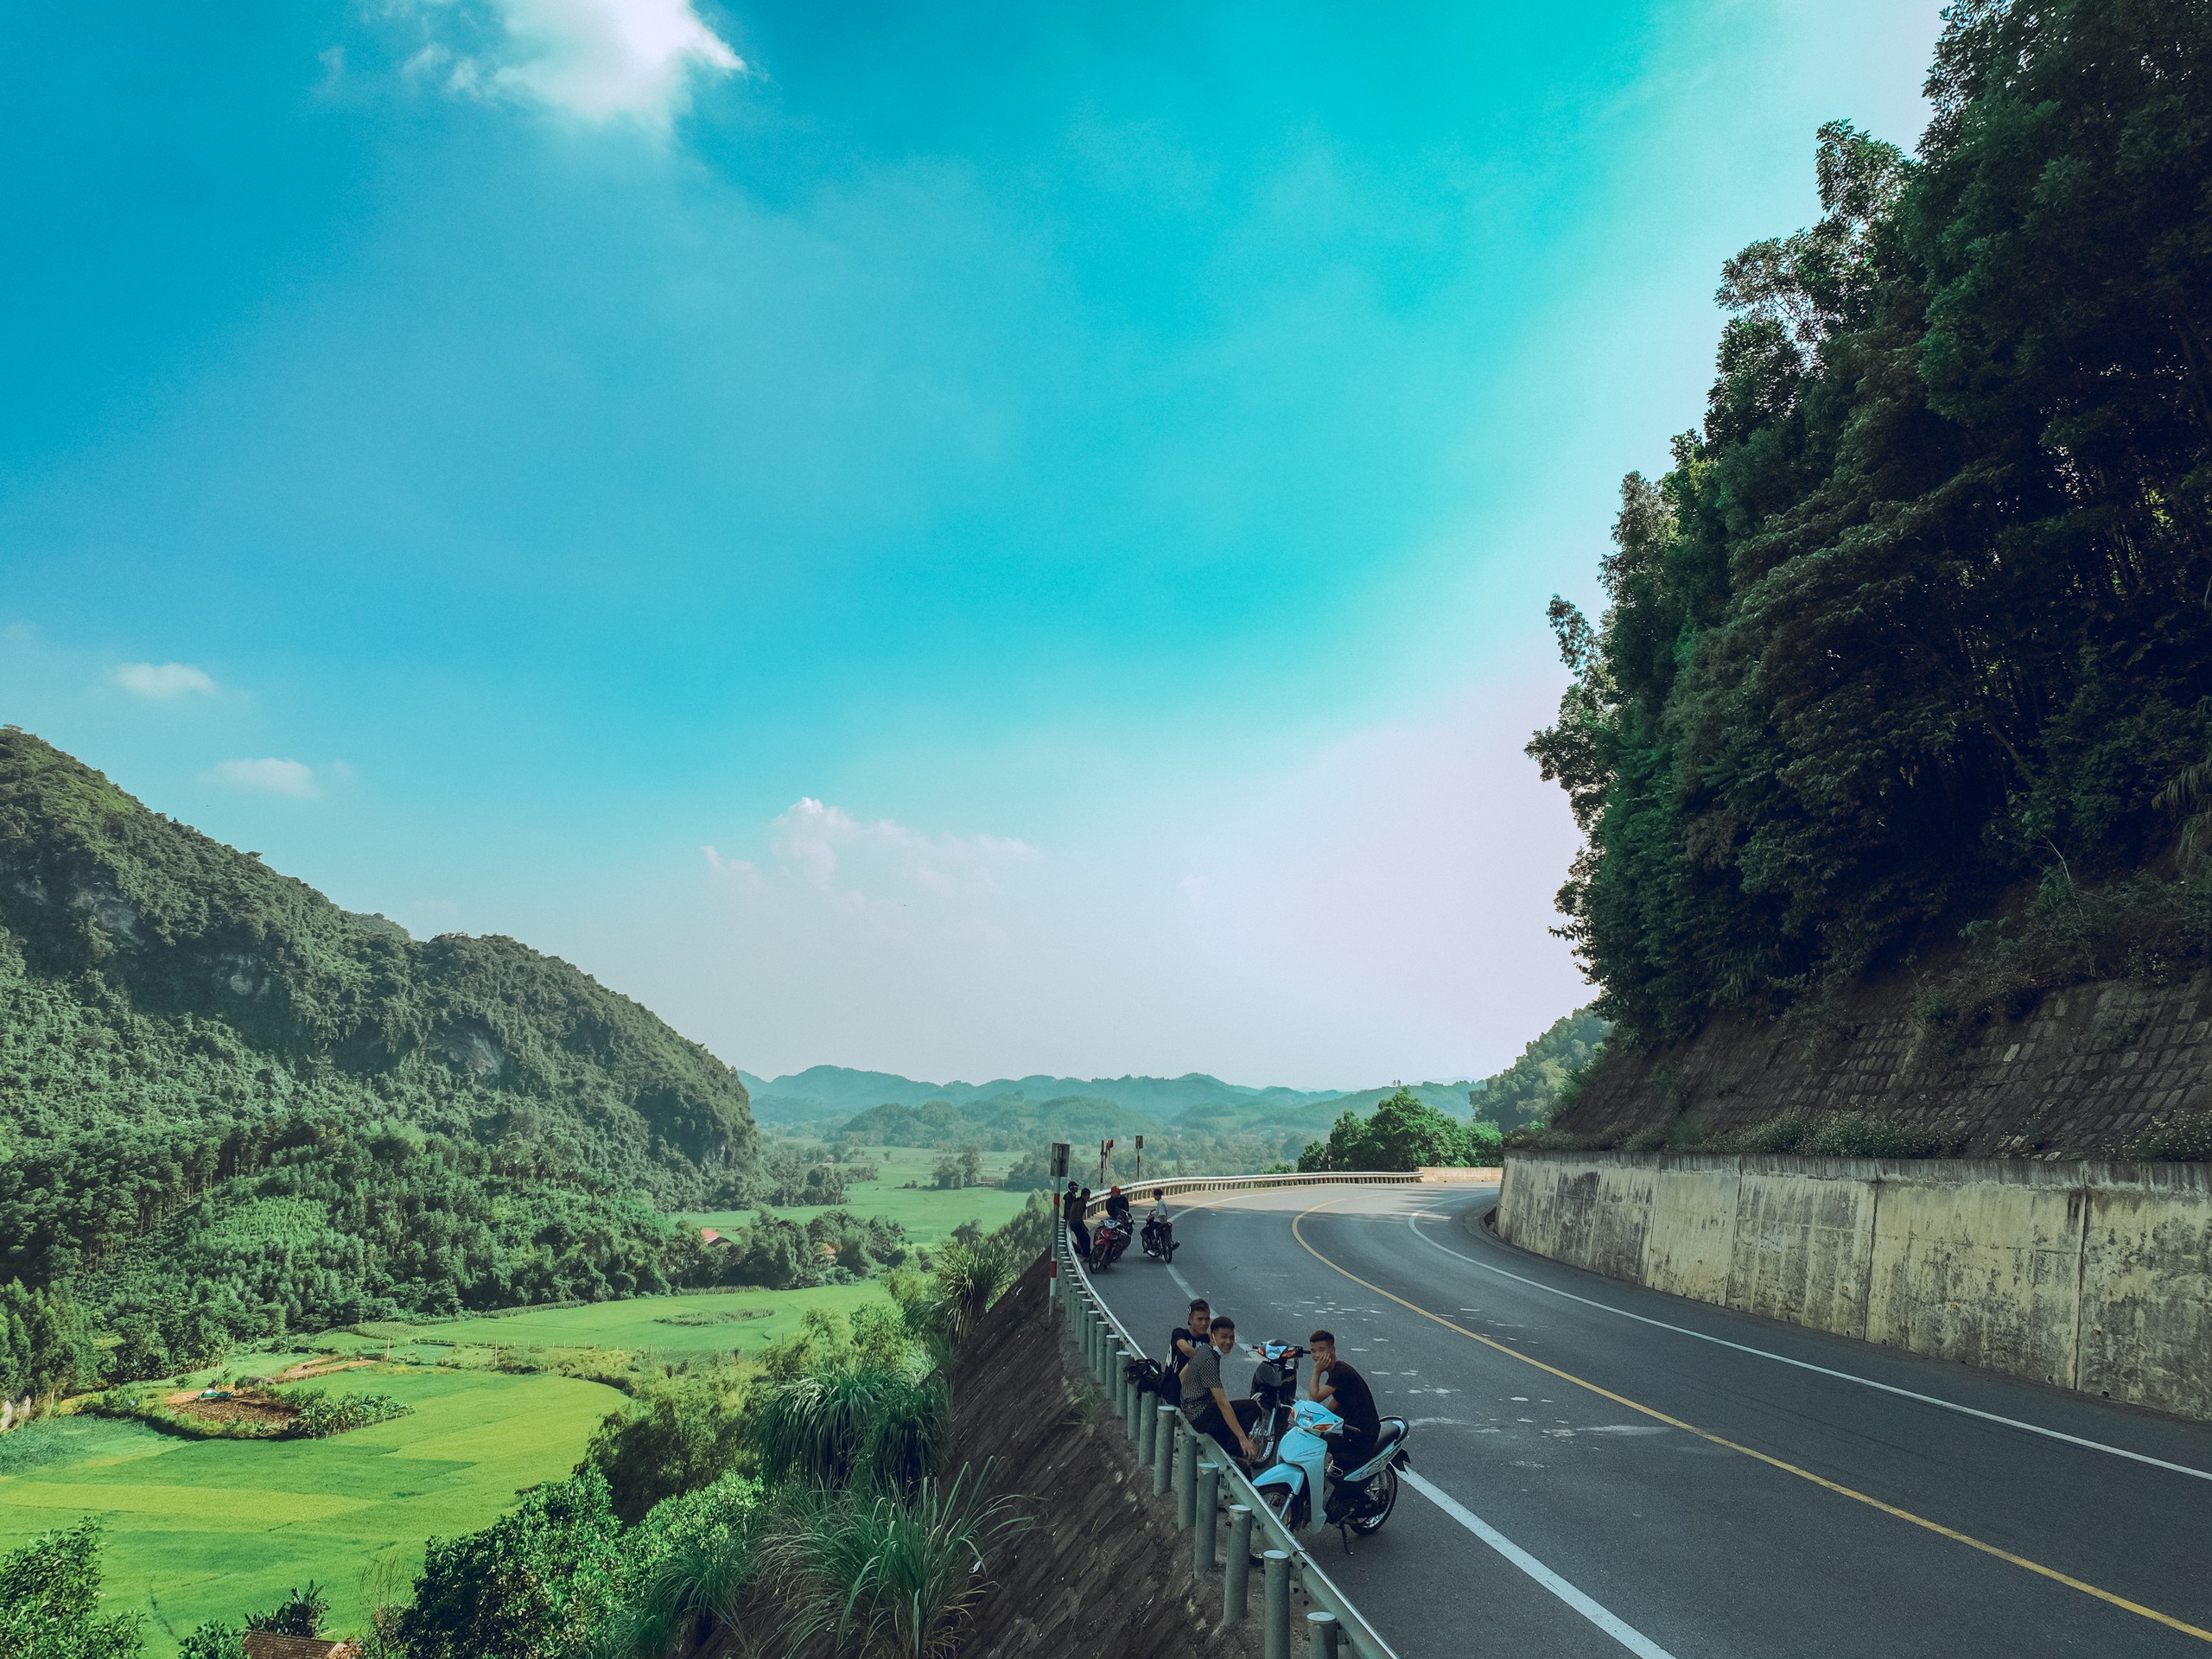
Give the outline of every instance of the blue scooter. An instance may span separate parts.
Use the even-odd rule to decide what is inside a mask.
[[[1332,1488],[1325,1483],[1331,1436],[1341,1430],[1343,1420],[1322,1402],[1301,1399],[1293,1407],[1292,1418],[1276,1445],[1276,1460],[1255,1478],[1253,1484],[1262,1499],[1292,1533],[1332,1524],[1339,1528],[1347,1554],[1351,1552],[1351,1535],[1368,1536],[1378,1531],[1394,1509],[1399,1488],[1398,1471],[1410,1465],[1405,1445],[1409,1428],[1402,1417],[1382,1418],[1375,1451],[1356,1468],[1338,1472]],[[1314,1516],[1313,1493],[1324,1493],[1320,1517]]]

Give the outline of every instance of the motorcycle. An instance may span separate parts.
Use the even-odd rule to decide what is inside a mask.
[[[1142,1228],[1141,1241],[1144,1254],[1149,1258],[1166,1263],[1171,1263],[1177,1244],[1173,1234],[1172,1223],[1147,1220]]]
[[[1092,1272],[1103,1272],[1125,1252],[1132,1236],[1131,1225],[1126,1218],[1109,1215],[1100,1221],[1093,1231],[1090,1263]]]
[[[1263,1468],[1274,1460],[1281,1437],[1290,1424],[1296,1395],[1299,1363],[1307,1352],[1304,1347],[1268,1340],[1255,1345],[1250,1351],[1258,1362],[1251,1376],[1249,1393],[1261,1408],[1252,1433],[1258,1452],[1254,1466]]]
[[[1342,1428],[1342,1418],[1318,1401],[1297,1401],[1275,1448],[1276,1460],[1255,1478],[1253,1484],[1262,1498],[1293,1534],[1311,1526],[1337,1525],[1349,1554],[1353,1534],[1369,1537],[1380,1529],[1393,1510],[1399,1490],[1398,1471],[1410,1465],[1404,1444],[1409,1430],[1403,1418],[1382,1418],[1376,1447],[1355,1469],[1338,1471],[1332,1485],[1325,1484],[1330,1447],[1328,1437]],[[1322,1492],[1320,1519],[1314,1520],[1314,1493]]]

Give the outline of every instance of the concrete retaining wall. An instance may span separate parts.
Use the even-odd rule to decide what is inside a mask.
[[[1700,1300],[2201,1419],[2212,1419],[2212,1169],[2193,1163],[2146,1165],[1593,1154],[1509,1156],[1497,1216],[1499,1234],[1515,1245],[1605,1274]]]

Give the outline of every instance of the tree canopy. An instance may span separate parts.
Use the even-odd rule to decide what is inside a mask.
[[[1811,990],[1859,977],[2046,886],[2071,903],[2101,885],[2200,880],[2183,832],[2212,780],[2212,346],[2206,332],[2212,284],[2212,12],[2182,0],[1962,0],[1949,10],[1927,86],[1935,113],[1914,157],[1838,121],[1818,134],[1819,223],[1750,246],[1725,265],[1719,299],[1728,313],[1702,426],[1677,438],[1663,477],[1628,476],[1602,579],[1610,607],[1598,624],[1555,599],[1551,618],[1574,683],[1529,752],[1567,791],[1587,842],[1560,896],[1565,931],[1605,990],[1597,1009],[1645,1042],[1681,1037],[1718,1010],[1771,1012]]]

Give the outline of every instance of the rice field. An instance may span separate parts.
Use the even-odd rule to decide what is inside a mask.
[[[878,1179],[851,1184],[843,1208],[857,1215],[879,1216],[900,1223],[913,1243],[926,1247],[944,1243],[961,1222],[974,1220],[988,1231],[1019,1213],[1028,1194],[993,1186],[938,1190],[931,1184],[941,1152],[911,1148],[868,1147],[862,1156],[880,1171]],[[727,1228],[742,1224],[753,1212],[741,1210],[703,1213],[693,1218],[704,1224]],[[1014,1154],[983,1154],[983,1172],[987,1179],[1001,1179],[1014,1157]],[[775,1212],[803,1223],[823,1211],[819,1207],[790,1207]]]
[[[481,1529],[512,1504],[519,1490],[569,1472],[594,1426],[621,1398],[612,1388],[569,1377],[379,1364],[342,1371],[323,1384],[331,1390],[390,1393],[415,1408],[410,1416],[314,1441],[183,1440],[132,1423],[79,1416],[48,1420],[0,1439],[0,1551],[89,1514],[104,1521],[106,1608],[141,1610],[151,1653],[166,1656],[198,1622],[217,1617],[236,1624],[313,1577],[328,1592],[335,1630],[358,1631],[363,1618],[363,1573],[389,1560],[411,1580],[427,1537]]]

